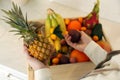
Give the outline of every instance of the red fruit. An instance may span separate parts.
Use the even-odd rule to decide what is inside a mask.
[[[52,59],[52,63],[54,64],[58,64],[59,62],[59,58],[56,57]]]
[[[95,4],[93,9],[91,13],[83,19],[83,26],[85,26],[89,29],[92,29],[94,26],[95,25],[99,23],[99,0],[97,0],[97,3]]]
[[[91,13],[91,15],[90,13],[91,17],[85,17],[83,20],[83,26],[85,26],[89,29],[92,29],[95,25],[99,23],[99,21],[98,17],[96,13]]]
[[[76,43],[80,41],[81,35],[79,31],[75,30],[71,30],[67,33],[71,36],[71,41],[74,43]]]
[[[70,59],[70,63],[76,63],[77,62],[76,58],[72,57]]]
[[[90,36],[92,32],[92,30],[90,29],[86,29],[88,30],[83,31]]]
[[[60,41],[61,45],[67,45],[66,41],[64,40],[66,39],[63,39]]]
[[[59,58],[63,57],[62,56],[62,53],[58,53],[57,56]]]
[[[80,30],[81,28],[81,23],[77,20],[73,20],[68,24],[67,29],[68,31],[72,29],[76,30]]]
[[[69,58],[64,55],[61,55],[63,56],[59,58],[60,60],[60,64],[65,64],[69,63]]]
[[[85,55],[86,54],[82,52],[77,50],[73,50],[70,54],[70,58],[76,58],[77,62],[85,62],[89,61],[89,58]]]

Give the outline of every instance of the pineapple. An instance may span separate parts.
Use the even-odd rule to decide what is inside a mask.
[[[45,26],[44,25],[37,27],[36,26],[34,23],[35,22],[28,22],[27,18],[27,14],[26,17],[24,17],[20,7],[19,7],[13,3],[13,9],[6,11],[8,10],[2,10],[7,16],[6,15],[4,21],[9,24],[12,25],[10,26],[16,29],[11,31],[14,32],[18,32],[15,34],[20,35],[21,35],[22,39],[23,38],[25,45],[27,48],[30,55],[34,57],[43,62],[48,61],[50,57],[51,53],[52,55],[51,50],[51,44],[49,42],[48,37],[47,39],[44,35],[44,28],[41,28]]]

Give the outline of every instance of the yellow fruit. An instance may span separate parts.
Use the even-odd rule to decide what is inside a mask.
[[[53,15],[52,13],[51,15],[51,19],[52,27],[55,28],[58,26],[58,23],[56,19]]]
[[[50,30],[51,24],[50,15],[48,15],[46,20],[45,21],[45,34],[47,38],[50,34]]]
[[[61,48],[62,52],[67,53],[68,51],[68,47],[66,46],[62,46]]]
[[[54,32],[54,28],[50,28],[50,33],[52,34]]]
[[[56,57],[52,59],[52,63],[54,64],[58,64],[59,62],[59,58]]]
[[[96,35],[94,35],[93,38],[94,41],[98,41],[99,39],[100,38]]]
[[[70,23],[70,19],[67,18],[64,20],[66,25],[68,25]]]
[[[60,25],[60,29],[62,32],[63,34],[66,30],[66,26],[63,18],[61,15],[54,12],[54,14],[56,17],[56,19],[59,25]]]
[[[81,31],[84,31],[88,29],[85,27],[81,27]]]
[[[56,51],[59,51],[61,48],[60,39],[58,37],[54,42],[54,44]]]
[[[78,18],[78,19],[81,24],[83,22],[83,18],[81,17]]]
[[[52,40],[56,40],[57,38],[58,37],[54,34],[50,34],[52,35],[50,36]]]
[[[68,34],[68,31],[66,31],[62,34],[64,35]]]
[[[43,30],[44,28],[42,28],[44,24],[40,22],[28,21],[27,16],[26,14],[25,18],[22,12],[21,8],[13,3],[13,8],[9,10],[4,10],[4,12],[5,12],[7,16],[5,18],[7,19],[4,21],[8,22],[9,25],[10,23],[11,27],[12,27],[16,29],[17,30],[13,30],[14,32],[16,31],[18,35],[19,35],[23,36],[20,38],[23,38],[24,44],[26,47],[30,55],[34,57],[43,62],[44,62],[49,59],[51,54],[52,54],[50,49],[48,48],[51,47],[50,43],[46,37],[50,36],[50,34],[49,30],[50,32],[51,22],[49,14],[47,18],[45,21],[45,31]],[[48,52],[50,53],[47,53]]]
[[[111,48],[110,44],[106,41],[105,41],[99,40],[101,41],[97,41],[97,45],[98,44],[105,50],[109,53],[110,51],[111,53]]]

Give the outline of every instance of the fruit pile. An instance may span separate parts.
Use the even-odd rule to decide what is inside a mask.
[[[54,45],[56,52],[53,53],[51,58],[50,59],[50,65],[65,64],[70,63],[83,62],[90,61],[88,57],[86,56],[84,52],[81,52],[72,48],[66,43],[64,38],[63,35],[67,33],[71,36],[71,41],[74,43],[78,43],[76,42],[80,41],[81,33],[80,35],[79,31],[83,31],[87,34],[97,43],[104,49],[108,52],[112,51],[111,50],[111,48],[107,41],[105,39],[103,34],[102,25],[99,21],[99,0],[97,0],[97,2],[94,6],[93,10],[85,17],[71,18],[62,18],[60,14],[56,13],[54,10],[50,9],[48,9],[48,13],[45,25],[46,38],[47,36],[52,45]]]
[[[27,17],[28,16],[24,17],[20,7],[19,7],[13,3],[13,9],[6,11],[7,10],[3,10],[7,16],[6,19],[4,19],[7,23],[11,25],[11,27],[15,28],[16,29],[11,31],[13,32],[17,32],[17,35],[21,35],[21,37],[22,37],[30,55],[36,58],[41,61],[50,65],[65,64],[70,63],[83,62],[90,61],[88,57],[86,56],[84,52],[80,52],[80,51],[74,49],[67,44],[63,36],[65,34],[69,34],[71,37],[71,41],[74,43],[78,43],[76,42],[80,41],[81,33],[80,35],[79,31],[83,31],[86,33],[97,43],[104,49],[109,52],[110,51],[111,51],[110,45],[107,42],[104,37],[102,29],[102,25],[99,22],[99,0],[97,0],[97,2],[94,7],[92,11],[85,17],[80,17],[72,19],[73,18],[64,18],[59,14],[54,11],[55,10],[49,9],[47,11],[47,18],[45,19],[45,23],[41,23],[40,21],[36,22],[28,22]]]
[[[45,21],[45,34],[47,35],[45,35],[48,39],[51,44],[54,45],[55,51],[51,56],[50,59],[50,63],[48,64],[52,65],[61,64],[73,63],[78,62],[82,62],[89,61],[89,58],[82,52],[76,50],[69,46],[66,42],[63,36],[64,34],[68,34],[72,37],[71,40],[71,41],[75,43],[79,41],[81,36],[82,35],[78,32],[81,30],[82,19],[81,22],[77,21],[77,19],[71,20],[73,19],[69,19],[70,22],[68,22],[67,21],[68,19],[67,20],[61,17],[62,16],[51,9],[48,9],[47,13],[48,11],[48,13],[47,17]],[[69,23],[67,25],[66,22]]]

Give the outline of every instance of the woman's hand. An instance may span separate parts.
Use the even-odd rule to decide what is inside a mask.
[[[29,64],[34,70],[37,70],[48,67],[46,65],[35,58],[29,55],[29,54],[26,47],[23,48],[26,50],[24,50],[26,58]]]
[[[77,43],[72,43],[71,40],[71,36],[70,38],[69,34],[64,35],[66,41],[68,45],[69,45],[75,49],[80,51],[84,51],[85,47],[89,44],[88,43],[92,41],[92,40],[87,34],[82,31],[80,31],[81,35],[81,38],[79,42]]]

